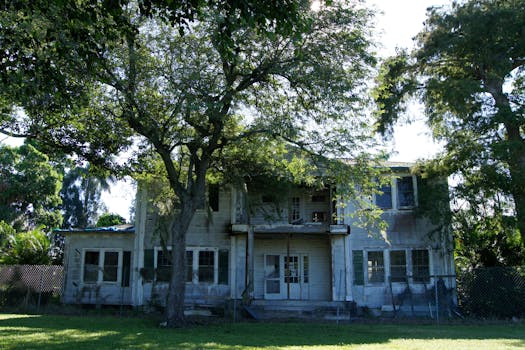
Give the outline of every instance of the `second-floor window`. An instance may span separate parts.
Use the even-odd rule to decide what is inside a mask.
[[[391,209],[392,207],[392,189],[390,184],[385,185],[381,186],[380,191],[383,193],[379,194],[376,194],[376,205],[382,209]]]
[[[397,179],[397,190],[398,206],[399,208],[408,207],[413,207],[415,204],[414,188],[412,176],[406,176]]]
[[[393,209],[409,209],[415,207],[415,188],[413,178],[412,176],[404,176],[396,179],[395,183],[382,185],[379,190],[382,192],[375,195],[375,204],[380,208],[384,210]]]
[[[298,197],[293,197],[291,198],[290,211],[290,221],[293,222],[298,220],[301,218],[300,207],[300,198]]]

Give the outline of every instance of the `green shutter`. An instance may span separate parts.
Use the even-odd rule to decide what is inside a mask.
[[[352,250],[353,260],[353,267],[354,273],[353,284],[356,285],[364,285],[364,279],[363,258],[363,251],[359,250],[354,250],[353,252]]]
[[[154,249],[145,249],[144,252],[144,267],[142,270],[142,277],[147,281],[153,281],[154,275]]]
[[[218,284],[228,284],[229,268],[229,257],[228,250],[221,250],[219,251],[218,262]]]
[[[121,276],[122,276],[121,282],[121,286],[124,287],[129,287],[130,285],[130,280],[131,260],[131,252],[129,251],[124,251],[123,254],[122,272]]]

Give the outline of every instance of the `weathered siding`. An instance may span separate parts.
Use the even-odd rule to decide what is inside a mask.
[[[126,251],[131,251],[131,267],[135,258],[133,251],[134,234],[114,233],[116,234],[94,233],[69,233],[66,237],[64,264],[66,270],[63,299],[64,303],[99,304],[132,304],[131,286],[134,280],[137,276],[137,270],[130,269],[130,286],[122,287],[121,282],[123,276],[119,271],[120,279],[115,283],[111,282],[91,283],[84,283],[82,279],[83,255],[85,250],[105,249],[123,252]]]

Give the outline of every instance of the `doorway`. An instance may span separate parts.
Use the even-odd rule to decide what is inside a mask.
[[[309,299],[309,259],[307,254],[294,254],[292,255],[265,255],[264,278],[264,291],[265,299]]]

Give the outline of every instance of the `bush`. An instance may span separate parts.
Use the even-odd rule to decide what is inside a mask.
[[[50,259],[49,252],[51,244],[49,239],[43,231],[39,228],[30,231],[11,234],[7,237],[7,244],[2,249],[0,253],[0,262],[4,264],[19,265],[46,265],[50,263]]]
[[[477,317],[504,318],[519,317],[525,317],[525,272],[522,268],[504,267],[493,267],[491,268],[481,268],[463,273],[458,276],[458,284],[457,288],[460,307],[465,314]]]

